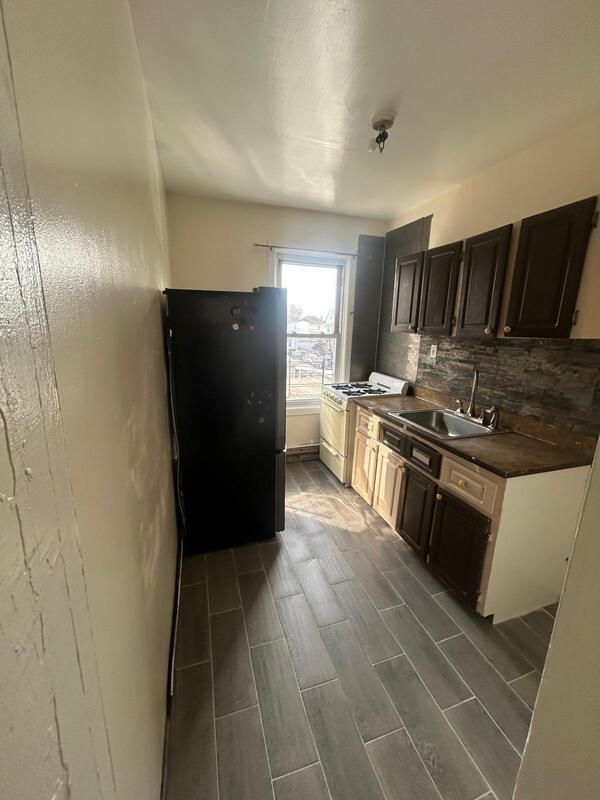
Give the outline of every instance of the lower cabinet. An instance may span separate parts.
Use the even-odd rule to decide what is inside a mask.
[[[429,543],[436,487],[434,483],[411,467],[407,467],[403,477],[397,521],[396,530],[405,540],[410,545],[425,558]]]
[[[378,442],[357,431],[355,438],[352,477],[352,486],[358,493],[368,504],[372,504],[374,491],[377,461]]]
[[[391,526],[395,526],[403,475],[406,468],[401,460],[387,447],[380,443],[378,448],[375,485],[372,504],[375,511]]]
[[[489,519],[449,494],[436,492],[435,508],[428,559],[429,568],[439,579],[463,598],[470,606],[476,607],[483,563],[491,524]]]

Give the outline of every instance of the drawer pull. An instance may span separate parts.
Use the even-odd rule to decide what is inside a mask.
[[[467,481],[466,480],[461,478],[461,479],[458,480],[458,485],[459,487],[464,489],[467,485]]]
[[[430,456],[420,451],[413,447],[413,459],[427,466],[431,465],[430,464]]]

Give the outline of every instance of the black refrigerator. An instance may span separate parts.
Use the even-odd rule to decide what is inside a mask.
[[[166,324],[173,431],[176,442],[176,490],[184,535],[184,552],[195,553],[224,548],[271,537],[284,528],[285,478],[286,290],[260,287],[249,293],[166,289]]]

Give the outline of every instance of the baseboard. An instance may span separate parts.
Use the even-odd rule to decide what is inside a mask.
[[[287,448],[286,458],[286,462],[302,461],[307,460],[316,460],[319,456],[319,445],[307,445],[288,449]]]

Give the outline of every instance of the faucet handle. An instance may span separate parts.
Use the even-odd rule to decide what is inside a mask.
[[[499,416],[499,408],[495,405],[493,405],[489,408],[484,410],[484,413],[487,419],[485,424],[489,427],[495,430],[498,428]]]
[[[456,414],[464,414],[463,400],[461,399],[456,399],[455,402],[457,405],[457,407],[455,411]]]

